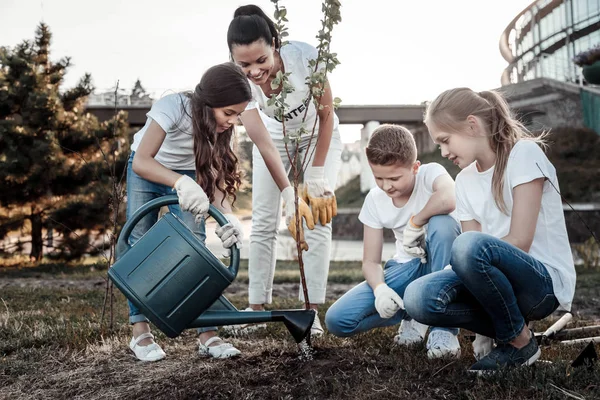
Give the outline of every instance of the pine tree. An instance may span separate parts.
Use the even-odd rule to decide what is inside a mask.
[[[143,87],[139,78],[138,78],[135,83],[130,95],[132,104],[137,104],[141,102],[151,102],[151,99],[145,88]]]
[[[26,40],[13,48],[0,47],[0,180],[2,188],[0,192],[0,240],[11,232],[20,235],[20,243],[31,241],[31,259],[39,260],[43,253],[43,229],[53,231],[63,238],[58,253],[64,256],[77,257],[89,251],[89,242],[91,233],[102,234],[109,221],[111,188],[111,173],[120,176],[127,156],[120,146],[125,143],[127,127],[125,114],[121,113],[105,123],[99,123],[96,117],[86,112],[84,108],[87,97],[93,90],[91,75],[85,74],[74,88],[61,92],[60,87],[70,63],[70,57],[54,62],[50,60],[51,32],[46,24],[42,23],[38,27],[33,41]]]

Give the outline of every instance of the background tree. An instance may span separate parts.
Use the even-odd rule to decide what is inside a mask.
[[[26,40],[12,48],[0,47],[0,180],[2,187],[0,194],[0,239],[10,235],[19,236],[19,243],[31,243],[31,259],[39,260],[43,253],[43,229],[55,231],[62,244],[56,250],[60,256],[77,257],[89,251],[89,244],[93,239],[92,234],[100,235],[104,233],[110,212],[111,182],[110,164],[105,159],[111,155],[116,162],[113,168],[122,172],[128,154],[119,150],[125,142],[127,130],[126,115],[122,112],[109,121],[100,124],[96,117],[84,111],[85,100],[93,90],[91,76],[86,73],[75,87],[63,92],[59,90],[70,63],[68,57],[53,63],[50,59],[51,34],[47,24],[41,23],[38,27],[33,41]]]
[[[136,105],[140,104],[141,105],[152,104],[152,99],[146,90],[142,85],[140,79],[138,78],[135,83],[130,95],[131,103],[132,105]]]

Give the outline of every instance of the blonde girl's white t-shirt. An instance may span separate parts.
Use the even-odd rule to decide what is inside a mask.
[[[308,106],[308,111],[304,126],[310,133],[317,118],[315,133],[319,131],[318,114],[312,99],[307,103],[309,91],[306,79],[312,72],[313,68],[309,66],[309,60],[316,60],[318,55],[317,48],[303,42],[292,41],[281,47],[280,54],[286,73],[291,73],[288,78],[289,82],[295,89],[292,93],[288,94],[285,101],[289,105],[284,116],[286,132],[294,132],[302,127],[302,121]],[[253,97],[245,110],[257,108],[265,126],[273,139],[283,140],[283,123],[275,118],[276,107],[267,105],[269,98],[265,96],[261,88],[250,81]],[[339,119],[333,110],[331,115],[334,119],[334,130],[338,129]]]
[[[358,218],[363,224],[375,229],[381,229],[385,228],[393,230],[396,240],[396,253],[393,258],[401,264],[410,261],[415,257],[406,253],[403,248],[403,232],[412,215],[416,214],[422,210],[433,194],[433,185],[435,180],[442,175],[449,175],[443,166],[437,163],[428,163],[420,166],[417,173],[413,191],[407,203],[402,207],[397,207],[393,204],[393,200],[381,189],[377,186],[370,190],[365,200]]]
[[[559,187],[555,169],[538,144],[530,140],[519,140],[510,152],[504,177],[503,197],[508,211],[508,215],[501,212],[496,205],[492,191],[492,179],[494,168],[481,172],[477,170],[475,162],[459,173],[456,179],[457,214],[460,221],[476,220],[480,223],[482,232],[501,239],[509,233],[513,202],[513,189],[517,186],[527,183],[539,178],[545,178],[541,206],[532,245],[528,253],[544,264],[552,279],[554,293],[563,309],[569,310],[574,295],[576,276],[572,254],[567,234],[561,198],[557,191]]]
[[[188,96],[179,93],[175,93],[163,97],[153,104],[150,111],[146,114],[148,118],[145,125],[134,136],[134,140],[131,146],[131,151],[136,151],[141,141],[151,122],[154,121],[166,132],[165,138],[158,152],[154,158],[162,165],[172,170],[195,170],[194,144],[191,121],[191,108]]]

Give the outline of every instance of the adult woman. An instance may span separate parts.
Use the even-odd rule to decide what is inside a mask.
[[[277,228],[279,223],[280,191],[285,205],[286,224],[289,228],[293,215],[294,192],[288,181],[286,171],[290,164],[285,144],[282,121],[277,120],[275,107],[267,105],[270,95],[281,93],[282,87],[272,88],[271,82],[278,72],[289,73],[288,81],[296,89],[285,98],[289,107],[284,114],[286,131],[290,133],[299,129],[303,126],[309,130],[316,124],[317,137],[310,140],[310,135],[303,136],[297,145],[301,154],[308,153],[309,159],[308,167],[304,174],[306,197],[318,222],[314,229],[306,232],[306,243],[302,245],[308,250],[305,256],[306,281],[311,307],[316,310],[319,304],[324,303],[329,265],[331,241],[331,218],[336,211],[334,189],[341,162],[342,147],[338,130],[338,119],[333,110],[333,100],[331,89],[327,83],[318,109],[313,103],[305,81],[314,67],[309,66],[309,60],[315,60],[318,54],[316,48],[305,43],[292,41],[283,47],[274,24],[258,6],[248,5],[237,8],[228,30],[228,44],[232,59],[241,67],[251,83],[253,99],[240,118],[255,146],[253,150],[253,208],[249,263],[249,301],[251,310],[259,310],[272,301],[272,285],[275,266]],[[318,335],[324,333],[317,316],[311,333]],[[304,212],[304,202],[300,201],[300,211],[310,229],[311,217]],[[295,144],[291,144],[289,152],[293,152]],[[304,300],[301,289],[299,299]]]

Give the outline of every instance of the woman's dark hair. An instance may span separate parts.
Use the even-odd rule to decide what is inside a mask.
[[[203,75],[200,82],[193,92],[184,93],[190,99],[191,107],[191,116],[196,168],[196,180],[206,193],[210,201],[214,201],[215,190],[221,191],[225,197],[229,196],[233,198],[232,205],[236,199],[235,193],[241,182],[241,175],[238,169],[238,160],[232,148],[232,138],[234,134],[235,125],[220,134],[216,132],[216,122],[213,109],[237,104],[250,101],[252,97],[251,89],[247,79],[240,67],[230,62],[210,67]]]
[[[256,5],[246,5],[238,8],[234,13],[234,17],[229,26],[227,36],[228,47],[231,53],[233,45],[248,45],[260,39],[264,40],[266,44],[270,46],[274,39],[276,49],[280,49],[281,42],[274,22]]]

